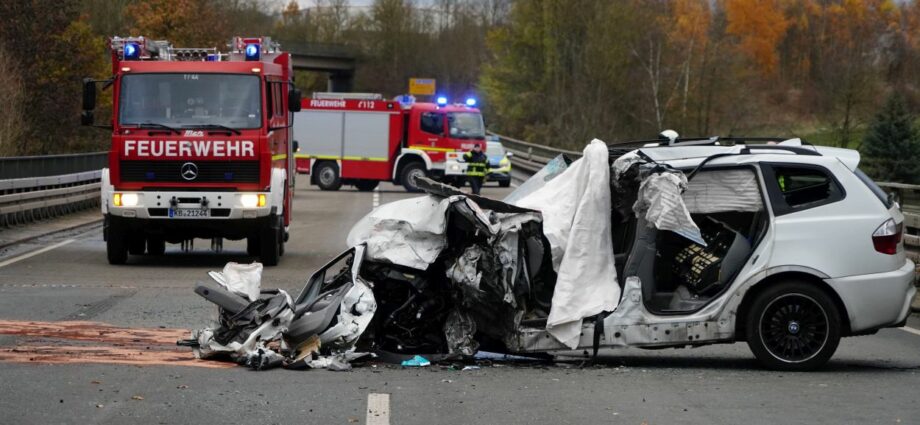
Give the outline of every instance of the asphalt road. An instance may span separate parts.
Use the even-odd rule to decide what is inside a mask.
[[[241,367],[206,367],[170,344],[187,330],[205,326],[217,316],[214,308],[191,292],[195,280],[207,280],[206,271],[219,269],[228,261],[247,261],[244,243],[227,241],[221,254],[209,252],[207,241],[199,240],[193,253],[184,254],[171,244],[163,258],[132,258],[128,266],[108,266],[99,225],[26,242],[0,251],[0,423],[356,423],[429,424],[433,423],[496,424],[585,423],[663,424],[680,423],[884,423],[920,423],[920,334],[901,329],[882,330],[877,335],[845,339],[826,369],[811,373],[776,373],[759,369],[745,344],[713,346],[687,350],[621,350],[605,352],[601,365],[585,366],[578,360],[556,363],[494,363],[469,372],[443,366],[409,369],[381,365],[357,368],[349,372],[275,370],[257,373]],[[349,227],[375,205],[410,196],[398,188],[385,184],[376,194],[353,191],[321,192],[302,183],[295,195],[295,221],[282,265],[264,270],[263,286],[298,291],[312,271],[346,248],[344,239]],[[487,187],[483,194],[501,198],[509,190]],[[911,317],[909,327],[920,330],[920,318]],[[370,399],[374,413],[366,414]]]

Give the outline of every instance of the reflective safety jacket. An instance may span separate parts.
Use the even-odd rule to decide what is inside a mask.
[[[463,156],[464,162],[468,163],[466,172],[467,176],[480,177],[485,177],[488,166],[488,157],[482,152],[468,151]]]

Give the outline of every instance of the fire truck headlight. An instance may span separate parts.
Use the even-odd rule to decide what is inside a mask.
[[[245,48],[245,59],[248,61],[256,61],[260,59],[260,46],[257,44],[248,44]]]
[[[138,205],[139,199],[138,194],[134,193],[126,193],[121,195],[121,202],[122,206],[127,207],[134,207]]]
[[[240,202],[244,208],[254,208],[258,206],[259,200],[259,196],[256,194],[242,194],[240,197]]]
[[[117,207],[121,207],[122,205],[122,195],[119,193],[115,193],[113,196],[113,205]]]

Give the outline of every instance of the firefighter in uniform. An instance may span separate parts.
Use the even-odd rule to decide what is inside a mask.
[[[485,178],[488,165],[488,157],[482,152],[482,148],[480,144],[475,144],[472,150],[467,152],[463,155],[463,159],[467,164],[467,168],[466,175],[472,189],[472,193],[477,195],[479,194]]]

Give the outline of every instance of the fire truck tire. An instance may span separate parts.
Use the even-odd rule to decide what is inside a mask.
[[[261,248],[259,239],[255,236],[247,237],[247,254],[252,257],[256,257],[260,256]]]
[[[417,162],[413,162],[408,164],[403,168],[400,179],[405,189],[409,192],[421,192],[415,182],[415,178],[422,177],[428,176],[427,175],[424,164]]]
[[[380,181],[374,180],[360,180],[355,182],[354,186],[360,191],[366,192],[374,190],[378,185]]]
[[[274,266],[278,264],[281,253],[280,254],[281,238],[281,233],[278,228],[268,225],[263,228],[263,232],[259,239],[261,242],[260,259],[263,265],[268,266]]]
[[[109,263],[113,265],[118,265],[125,264],[128,254],[126,239],[122,233],[120,233],[110,225],[106,242],[107,258]]]
[[[149,255],[158,256],[165,254],[165,240],[160,238],[150,238],[146,240],[147,246],[147,252]]]
[[[132,255],[144,255],[146,247],[146,240],[142,236],[140,237],[135,236],[128,239],[128,253]]]
[[[314,171],[316,174],[316,182],[321,190],[332,191],[338,190],[342,184],[338,166],[333,162],[327,161],[320,163],[316,166]]]

